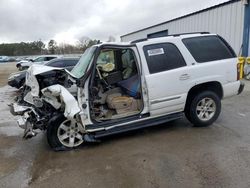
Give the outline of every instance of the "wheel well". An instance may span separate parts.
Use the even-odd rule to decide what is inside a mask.
[[[187,105],[193,100],[189,100],[191,99],[196,95],[198,94],[196,93],[199,93],[203,91],[212,91],[217,94],[220,99],[224,98],[223,97],[223,90],[221,84],[218,82],[206,82],[208,83],[204,83],[197,85],[196,85],[189,90],[187,98],[186,106],[187,108]]]

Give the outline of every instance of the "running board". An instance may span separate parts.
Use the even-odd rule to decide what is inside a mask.
[[[183,112],[178,112],[180,113],[177,113],[169,115],[146,120],[138,122],[132,122],[126,125],[122,126],[115,127],[111,129],[102,131],[100,131],[97,132],[92,136],[96,139],[107,136],[110,136],[116,134],[132,131],[144,128],[158,125],[169,122],[174,120],[179,119],[183,117]]]

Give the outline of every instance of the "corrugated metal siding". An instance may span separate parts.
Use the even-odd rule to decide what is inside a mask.
[[[131,41],[139,39],[146,38],[148,34],[168,29],[170,35],[172,34],[190,32],[208,31],[209,32],[218,34],[225,38],[238,54],[241,48],[243,35],[244,15],[244,6],[242,1],[238,1],[233,3],[232,3],[202,12],[166,23],[134,33],[121,37],[121,41]]]

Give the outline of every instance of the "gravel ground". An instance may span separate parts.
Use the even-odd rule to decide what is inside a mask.
[[[22,140],[22,130],[18,128],[14,117],[9,114],[7,105],[11,100],[15,94],[16,90],[6,86],[0,88],[0,168],[0,187],[5,187],[9,188],[18,187],[102,187],[179,187],[250,187],[250,82],[247,82],[246,88],[242,95],[231,98],[224,101],[221,115],[214,125],[204,128],[193,128],[185,118],[174,122],[134,132],[106,138],[99,144],[91,144],[85,145],[78,149],[73,151],[61,152],[55,152],[50,149],[46,142],[46,134],[41,134],[30,140]],[[6,85],[6,78],[0,82]],[[2,66],[0,66],[0,71],[2,72]]]

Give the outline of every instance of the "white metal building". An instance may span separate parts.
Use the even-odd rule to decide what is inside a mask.
[[[169,35],[181,33],[198,32],[203,32],[205,31],[218,34],[225,38],[234,49],[237,54],[242,54],[245,56],[250,55],[250,47],[249,43],[250,33],[250,9],[249,0],[232,0],[225,2],[184,16],[177,18],[155,25],[136,31],[121,36],[121,41],[132,41],[147,38],[159,37]]]

